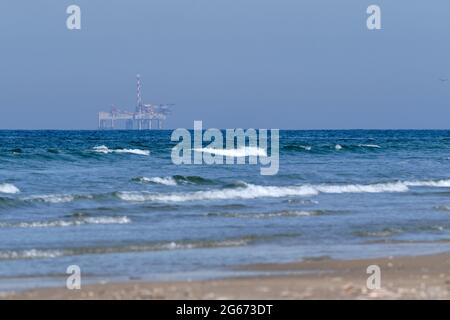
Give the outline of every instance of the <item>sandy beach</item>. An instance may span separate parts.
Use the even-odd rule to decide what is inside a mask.
[[[108,283],[83,286],[81,290],[70,291],[64,288],[51,288],[12,293],[3,293],[3,299],[450,299],[450,253],[435,255],[412,257],[390,257],[377,259],[355,260],[339,260],[323,259],[283,264],[262,264],[241,266],[240,270],[278,273],[276,276],[257,276],[203,281],[165,282],[147,282],[133,281],[121,283]],[[366,287],[367,275],[366,270],[369,265],[378,265],[381,270],[381,288],[371,290]]]

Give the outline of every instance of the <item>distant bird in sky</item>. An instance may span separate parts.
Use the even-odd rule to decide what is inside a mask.
[[[442,82],[446,82],[450,79],[446,78],[440,78],[438,79]]]

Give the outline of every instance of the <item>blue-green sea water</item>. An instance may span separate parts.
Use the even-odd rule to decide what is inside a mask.
[[[359,258],[381,256],[426,254],[450,250],[450,131],[377,130],[319,131],[280,131],[280,169],[276,176],[261,176],[259,165],[174,165],[171,160],[171,131],[0,131],[0,289],[26,287],[62,282],[68,265],[79,265],[85,280],[154,279],[187,279],[234,275],[233,266],[250,263],[295,261],[314,257]]]

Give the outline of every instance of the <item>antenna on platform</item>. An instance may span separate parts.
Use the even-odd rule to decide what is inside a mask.
[[[136,75],[137,81],[137,101],[136,110],[137,112],[141,112],[142,110],[142,105],[141,88],[141,83],[140,74],[138,74]]]

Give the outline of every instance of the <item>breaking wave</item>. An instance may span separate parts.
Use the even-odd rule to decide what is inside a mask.
[[[368,185],[359,185],[355,184],[349,185],[312,185],[290,186],[283,187],[277,186],[264,186],[249,184],[245,184],[244,186],[232,189],[225,189],[201,191],[186,193],[178,193],[166,194],[146,192],[118,192],[117,195],[120,199],[127,201],[134,201],[138,202],[143,201],[180,202],[202,200],[218,200],[241,199],[250,199],[266,197],[279,198],[277,197],[300,196],[312,196],[321,193],[370,193],[393,192],[403,192],[408,191],[408,187],[399,181],[398,183],[384,183]]]
[[[322,193],[336,194],[345,193],[376,193],[399,192],[405,192],[409,191],[409,187],[450,187],[450,179],[445,180],[411,181],[404,181],[369,184],[332,184],[310,185],[288,186],[265,186],[249,184],[243,182],[235,188],[209,190],[184,193],[174,193],[168,194],[145,192],[119,192],[115,194],[122,200],[138,202],[146,201],[179,202],[205,200],[255,199],[256,198],[269,197],[276,198],[280,197],[297,196],[313,196]]]
[[[141,177],[133,178],[132,181],[143,183],[149,183],[160,184],[164,185],[173,186],[181,184],[197,184],[201,185],[205,184],[216,184],[213,180],[208,179],[198,176],[189,176],[175,175],[171,177]]]
[[[381,148],[381,146],[374,144],[360,144],[357,146],[361,147],[370,148]]]
[[[415,181],[405,181],[405,183],[407,186],[416,187],[450,187],[450,179],[442,179],[440,180],[435,180]]]
[[[54,204],[71,202],[77,199],[92,199],[95,197],[91,195],[81,195],[59,194],[61,195],[55,194],[50,194],[48,195],[35,195],[24,198],[21,200],[28,202],[28,201],[35,202],[41,202]]]
[[[286,186],[268,186],[251,184],[241,181],[226,185],[221,188],[198,191],[184,192],[163,193],[147,191],[120,191],[102,194],[62,194],[36,195],[20,198],[0,198],[0,204],[11,206],[15,203],[39,202],[53,204],[67,203],[79,200],[96,200],[118,198],[125,201],[138,202],[152,201],[159,202],[179,202],[213,200],[253,199],[260,198],[280,198],[294,196],[314,196],[321,193],[328,194],[357,193],[390,193],[405,192],[409,191],[411,187],[419,187],[450,188],[450,179],[440,179],[442,180],[402,181],[367,184],[309,184]],[[186,184],[214,184],[214,181],[194,176],[190,177],[180,176],[174,176],[172,177],[136,178],[135,181],[145,182],[173,186],[181,183]]]
[[[305,144],[289,144],[282,146],[281,150],[296,152],[301,152],[310,151],[314,153],[328,153],[331,151],[337,151],[360,152],[366,152],[370,150],[381,149],[381,146],[376,144],[349,144],[337,143],[332,145],[328,144],[321,144],[313,146]]]
[[[256,156],[267,157],[267,153],[265,149],[256,147],[243,147],[236,149],[218,149],[210,148],[206,147],[208,148],[194,148],[193,150],[197,152],[201,152],[206,153],[223,156],[232,157],[241,157]]]
[[[61,250],[46,250],[30,249],[28,250],[17,250],[19,251],[10,250],[0,251],[0,260],[8,260],[25,259],[54,258],[62,256],[65,253]]]
[[[127,201],[151,201],[174,202],[180,202],[200,200],[217,200],[240,199],[252,199],[262,197],[282,197],[292,195],[314,195],[318,192],[309,187],[294,187],[290,188],[282,187],[271,187],[251,185],[249,183],[245,188],[241,188],[218,190],[212,190],[183,193],[162,194],[158,193],[140,192],[120,192],[116,195],[121,199]]]
[[[0,184],[0,193],[11,194],[15,194],[20,192],[20,191],[15,185],[7,183],[2,183],[4,184]]]
[[[170,177],[150,177],[152,178],[146,177],[138,177],[140,178],[135,178],[131,180],[142,183],[151,183],[164,185],[173,186],[177,185],[177,182],[174,178]]]
[[[261,219],[265,219],[281,217],[301,217],[316,216],[323,215],[329,213],[328,211],[318,210],[312,211],[280,211],[276,212],[258,213],[230,213],[224,212],[226,213],[214,212],[208,213],[207,216],[215,217],[238,218]]]
[[[94,151],[100,153],[107,154],[112,153],[116,153],[123,154],[123,153],[139,155],[148,156],[150,155],[150,151],[146,150],[136,149],[110,149],[107,147],[103,145],[99,146],[97,146],[93,148]]]
[[[89,254],[106,254],[132,252],[160,251],[171,250],[184,250],[202,248],[233,247],[244,246],[257,239],[258,237],[249,236],[240,238],[216,241],[212,240],[207,240],[171,242],[170,241],[166,242],[146,244],[140,244],[123,246],[109,247],[88,247],[78,248],[56,249],[37,249],[15,250],[0,250],[0,260],[36,259],[55,258],[65,256],[71,256]]]
[[[311,146],[307,145],[302,145],[291,144],[287,145],[282,148],[283,150],[292,151],[309,151],[313,148]]]
[[[131,222],[129,218],[125,216],[119,216],[115,217],[109,216],[100,216],[98,217],[86,217],[78,219],[68,220],[39,221],[27,222],[5,223],[0,223],[0,228],[40,228],[63,227],[78,226],[82,225],[93,224],[127,224]]]

